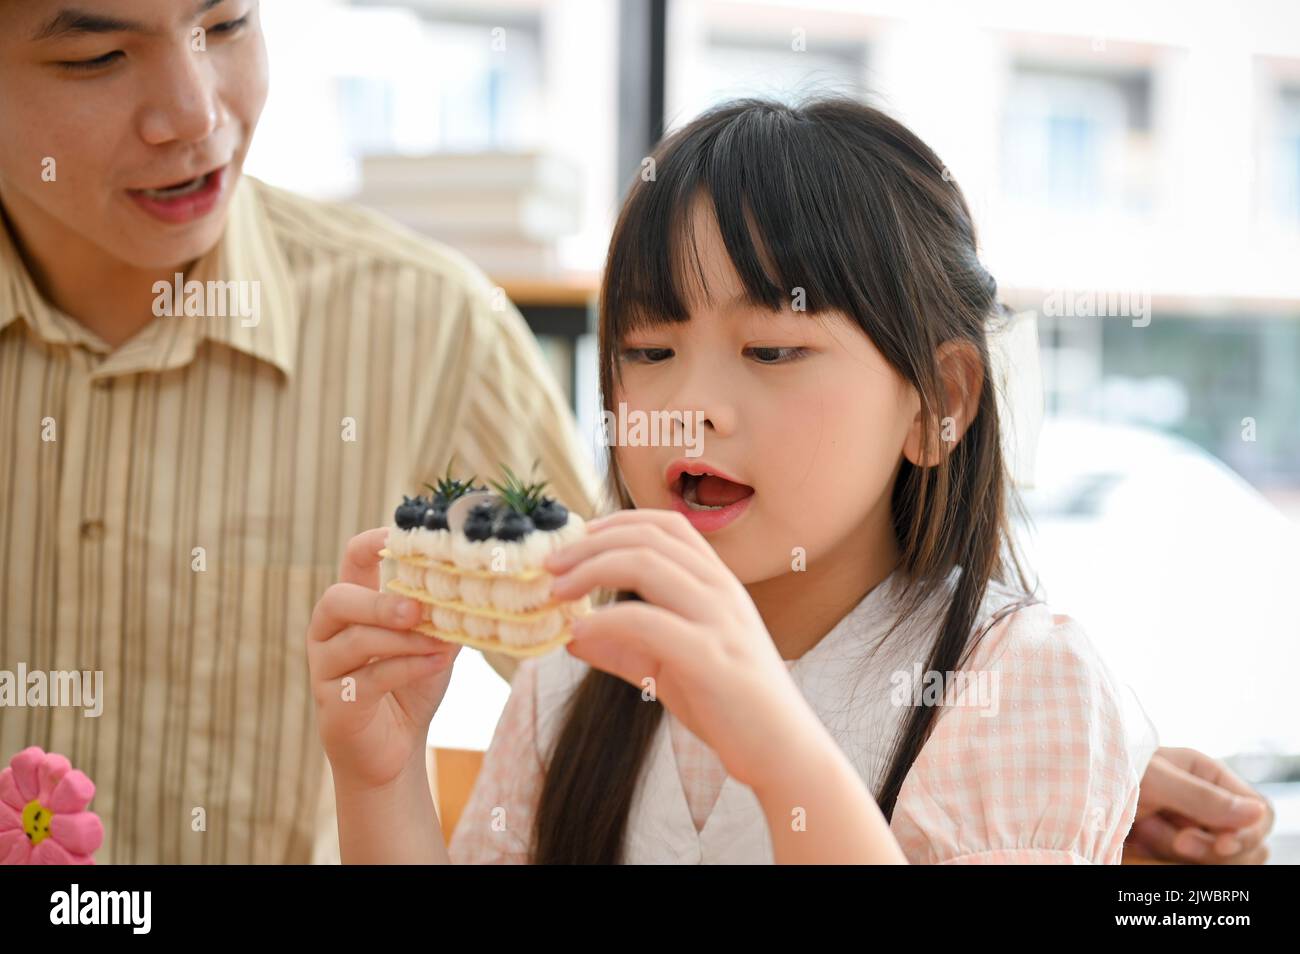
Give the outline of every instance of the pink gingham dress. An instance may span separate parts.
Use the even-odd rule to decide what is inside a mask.
[[[907,859],[914,863],[1118,863],[1135,812],[1139,780],[1157,744],[1156,732],[1127,687],[1117,682],[1076,622],[1039,603],[1011,611],[992,624],[963,669],[972,678],[949,686],[929,737],[905,779],[890,825]],[[883,777],[892,741],[924,684],[919,668],[938,621],[934,601],[884,640],[899,579],[896,574],[875,588],[809,652],[786,663],[796,683],[873,792]],[[630,814],[624,860],[630,863],[763,863],[772,861],[770,837],[762,810],[751,790],[730,778],[714,752],[666,711]],[[522,662],[476,783],[448,849],[453,863],[528,863],[528,841],[549,747],[558,735],[564,702],[590,667],[562,651]],[[1010,590],[993,583],[981,609],[979,630],[1016,599]]]

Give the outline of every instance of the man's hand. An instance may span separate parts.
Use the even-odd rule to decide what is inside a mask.
[[[1264,841],[1275,821],[1271,804],[1220,762],[1190,748],[1159,748],[1153,756],[1140,783],[1139,800],[1133,826],[1125,842],[1124,863],[1263,864],[1269,856]]]

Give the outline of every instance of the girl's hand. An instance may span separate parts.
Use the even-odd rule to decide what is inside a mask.
[[[336,790],[362,792],[387,787],[407,770],[424,775],[424,756],[429,723],[445,694],[460,645],[409,631],[421,619],[418,602],[380,590],[380,555],[388,532],[382,527],[355,536],[348,543],[338,583],[330,587],[316,605],[307,634],[307,654],[321,740],[332,767]]]
[[[636,509],[621,511],[589,522],[587,536],[550,555],[543,565],[556,576],[552,591],[559,599],[575,599],[598,587],[635,591],[642,600],[611,603],[574,622],[570,654],[652,693],[688,728],[718,754],[731,776],[755,789],[782,768],[772,753],[795,751],[816,736],[821,724],[795,685],[748,593],[703,537],[676,511]]]

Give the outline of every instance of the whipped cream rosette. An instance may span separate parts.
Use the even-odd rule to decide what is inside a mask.
[[[552,497],[542,495],[547,482],[524,482],[504,466],[505,481],[489,488],[446,476],[430,488],[432,496],[406,497],[397,508],[382,555],[396,564],[387,588],[423,603],[425,616],[415,630],[442,639],[515,656],[539,656],[571,640],[570,620],[590,611],[590,598],[562,602],[551,597],[552,576],[541,567],[546,555],[585,535],[585,522]]]

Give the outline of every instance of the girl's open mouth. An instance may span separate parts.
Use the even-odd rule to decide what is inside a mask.
[[[711,473],[693,474],[686,472],[681,474],[671,488],[674,509],[684,514],[696,529],[703,533],[719,529],[739,517],[747,508],[755,493],[754,488]]]

